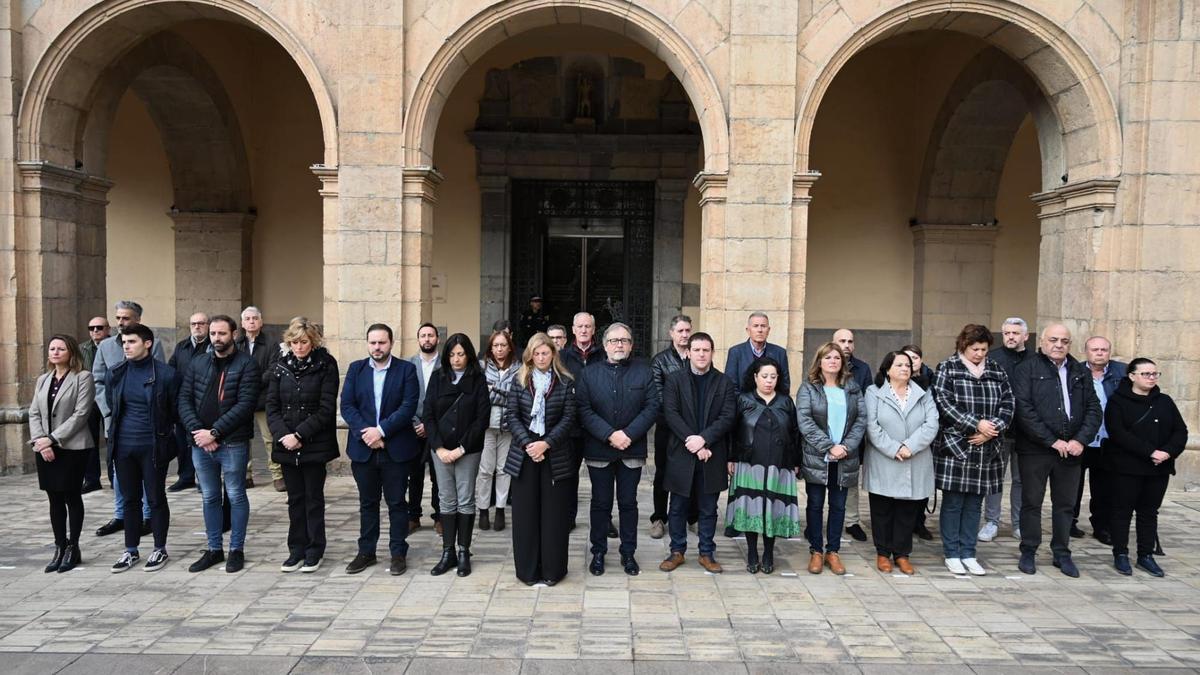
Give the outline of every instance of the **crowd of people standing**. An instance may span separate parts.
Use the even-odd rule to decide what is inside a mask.
[[[408,359],[393,357],[393,329],[377,322],[366,329],[366,357],[349,363],[344,379],[315,322],[296,316],[276,344],[263,337],[261,311],[248,306],[240,318],[197,313],[168,362],[135,301],[116,303],[117,335],[102,316],[92,319],[84,346],[68,335],[51,336],[29,410],[30,443],[49,506],[56,551],[45,572],[66,572],[79,565],[84,493],[98,489],[100,433],[105,436],[115,513],[96,535],[124,532],[124,549],[111,571],[121,573],[139,564],[141,537],[154,541],[143,569],[154,572],[168,564],[169,493],[196,487],[202,496],[207,546],[188,571],[243,569],[250,508],[252,438],[261,436],[275,489],[286,493],[289,526],[283,572],[315,573],[326,555],[325,487],[328,463],[339,458],[338,413],[348,428],[345,451],[359,496],[359,538],[346,573],[357,574],[377,563],[381,501],[388,507],[389,574],[406,573],[409,533],[419,526],[427,470],[441,553],[430,574],[471,575],[473,533],[511,528],[514,574],[525,584],[555,585],[567,575],[583,465],[590,476],[588,573],[605,574],[609,539],[618,539],[621,571],[638,576],[638,486],[651,458],[654,470],[649,536],[669,539],[669,553],[658,568],[667,573],[686,563],[691,528],[701,568],[721,574],[716,541],[721,492],[727,492],[723,521],[726,536],[745,535],[747,572],[774,573],[778,541],[803,536],[809,547],[808,572],[843,574],[842,533],[864,542],[869,524],[879,571],[913,574],[913,536],[929,537],[924,518],[930,500],[936,500],[945,568],[955,575],[987,575],[977,544],[998,537],[1007,472],[1013,536],[1020,541],[1019,571],[1036,574],[1046,488],[1050,486],[1052,564],[1068,577],[1080,576],[1069,545],[1078,536],[1085,479],[1089,484],[1092,536],[1112,547],[1114,569],[1128,576],[1135,566],[1159,577],[1157,514],[1188,430],[1173,400],[1156,386],[1161,372],[1149,357],[1117,362],[1106,337],[1088,338],[1083,362],[1071,355],[1072,335],[1064,324],[1045,325],[1031,350],[1027,323],[1016,317],[1005,320],[998,349],[987,326],[965,325],[951,355],[930,369],[915,344],[888,351],[876,369],[856,357],[854,333],[842,328],[816,349],[799,382],[791,381],[786,350],[769,342],[769,317],[756,311],[747,318],[747,341],[730,346],[724,372],[712,363],[717,344],[682,314],[669,321],[669,346],[649,360],[636,358],[632,328],[615,321],[598,334],[591,314],[577,313],[569,330],[540,316],[540,300],[518,335],[499,324],[478,353],[470,337],[456,332],[443,342],[432,323],[418,328],[419,353]],[[859,486],[868,493],[869,520],[859,517]],[[1127,546],[1135,512],[1138,533],[1133,561]],[[178,481],[166,486],[171,461],[178,465]]]

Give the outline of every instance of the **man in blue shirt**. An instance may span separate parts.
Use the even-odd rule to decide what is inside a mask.
[[[1070,533],[1072,537],[1082,537],[1086,534],[1077,525],[1081,510],[1085,482],[1089,476],[1091,497],[1089,502],[1090,522],[1093,529],[1093,536],[1102,543],[1111,545],[1108,502],[1111,493],[1107,484],[1108,477],[1101,460],[1101,443],[1107,436],[1102,414],[1100,428],[1094,440],[1085,448],[1079,486],[1074,508],[1074,517]],[[1094,390],[1100,402],[1102,413],[1109,399],[1115,392],[1118,385],[1126,376],[1127,363],[1111,359],[1112,347],[1110,341],[1102,336],[1093,336],[1086,341],[1084,351]]]

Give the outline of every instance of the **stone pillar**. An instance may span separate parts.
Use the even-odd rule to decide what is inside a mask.
[[[822,174],[815,172],[794,175],[791,212],[791,222],[789,304],[790,308],[786,346],[794,393],[806,368],[804,345],[808,217],[812,186]]]
[[[481,247],[479,332],[481,336],[490,335],[491,329],[497,320],[510,318],[512,312],[508,306],[510,295],[510,254],[511,242],[509,189],[511,181],[507,175],[479,175],[477,179],[480,187],[481,201]]]
[[[912,227],[914,241],[913,338],[926,354],[934,355],[951,353],[962,327],[969,323],[989,324],[992,310],[994,244],[997,232],[997,226],[937,224],[919,224]]]
[[[701,212],[701,269],[700,278],[701,294],[699,322],[692,327],[695,332],[703,331],[712,335],[722,356],[718,363],[724,364],[724,353],[729,348],[725,340],[724,321],[726,308],[725,301],[725,214],[728,174],[700,172],[692,182],[699,192]]]
[[[236,317],[251,300],[252,274],[251,240],[254,218],[252,214],[236,212],[205,212],[173,211],[168,214],[174,223],[176,272],[175,277],[175,326],[185,327],[192,312],[203,311],[210,315],[223,314]]]
[[[400,269],[401,283],[401,318],[397,342],[403,354],[415,353],[417,349],[416,332],[421,323],[432,319],[432,300],[431,285],[433,208],[437,200],[436,188],[443,180],[442,175],[431,166],[405,168],[403,172],[403,192]]]
[[[105,313],[105,220],[106,194],[113,184],[105,179],[40,161],[19,162],[21,215],[14,218],[14,228],[0,247],[5,254],[0,259],[0,271],[10,290],[0,308],[0,320],[5,325],[21,327],[0,337],[0,453],[0,471],[30,469],[32,457],[26,450],[25,410],[32,395],[32,387],[45,362],[45,339],[56,332],[79,336],[89,317]]]
[[[346,358],[355,354],[346,342],[356,337],[342,332],[338,267],[340,263],[339,253],[340,249],[338,234],[339,214],[339,195],[338,168],[319,164],[310,167],[311,172],[322,182],[319,192],[322,198],[322,281],[323,297],[321,322],[327,350],[337,359],[344,371],[350,361]]]
[[[650,333],[653,344],[644,346],[641,351],[647,354],[654,354],[670,345],[667,335],[667,322],[682,310],[682,265],[683,257],[684,201],[687,195],[688,183],[685,179],[663,179],[656,180],[654,239],[654,279],[652,319]]]

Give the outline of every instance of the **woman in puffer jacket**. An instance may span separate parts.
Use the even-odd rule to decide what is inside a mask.
[[[336,429],[336,416],[339,373],[337,361],[323,346],[323,338],[317,326],[305,317],[294,318],[283,335],[280,358],[275,362],[269,375],[266,402],[266,414],[273,441],[272,460],[281,465],[288,498],[289,531],[288,538],[289,557],[281,565],[281,572],[315,572],[320,567],[326,544],[324,519],[326,464],[340,455]]]

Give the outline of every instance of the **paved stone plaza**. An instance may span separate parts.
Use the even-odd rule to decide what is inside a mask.
[[[357,501],[352,478],[331,477],[327,488],[329,545],[325,564],[317,574],[280,574],[287,527],[285,495],[260,486],[250,491],[252,510],[245,571],[232,575],[216,569],[196,575],[185,570],[204,544],[199,493],[172,495],[171,564],[157,574],[108,572],[123,547],[119,535],[98,540],[91,532],[111,514],[111,490],[88,494],[82,567],[63,576],[41,572],[51,553],[48,515],[34,475],[0,478],[0,541],[0,652],[0,671],[120,673],[235,669],[248,672],[426,672],[514,672],[535,667],[619,672],[710,669],[714,672],[796,672],[802,667],[893,670],[897,664],[1002,669],[1200,668],[1200,493],[1172,490],[1161,516],[1167,578],[1117,575],[1107,550],[1090,538],[1074,542],[1083,577],[1070,581],[1050,566],[1047,552],[1035,577],[1016,573],[1017,546],[1005,527],[996,543],[981,544],[980,556],[991,573],[985,578],[954,578],[942,568],[936,542],[916,542],[917,576],[882,575],[873,568],[874,549],[867,544],[844,542],[847,576],[806,573],[807,545],[798,541],[781,543],[784,562],[775,575],[747,575],[740,563],[744,543],[720,538],[717,551],[727,573],[707,576],[690,553],[688,564],[669,575],[656,569],[668,546],[642,531],[638,556],[645,571],[634,579],[619,572],[614,541],[608,574],[595,578],[585,572],[586,530],[573,532],[574,561],[568,578],[554,588],[527,588],[513,577],[508,531],[477,533],[473,574],[466,578],[429,576],[440,545],[431,526],[413,535],[408,574],[391,578],[382,564],[354,577],[343,567],[355,552]],[[650,503],[649,480],[642,480],[641,504]]]

